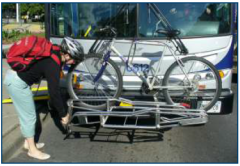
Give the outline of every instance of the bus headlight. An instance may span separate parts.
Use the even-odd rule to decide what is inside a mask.
[[[206,75],[206,79],[209,80],[214,78],[213,74],[211,73],[207,73]]]
[[[201,80],[201,75],[199,74],[195,74],[193,78],[194,79],[192,80],[196,82]]]

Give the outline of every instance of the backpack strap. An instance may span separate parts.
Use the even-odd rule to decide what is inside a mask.
[[[56,51],[60,51],[60,47],[58,45],[54,44],[52,46],[52,50]]]
[[[54,44],[53,44],[51,48],[51,57],[61,68],[61,62],[60,47],[58,45]]]
[[[51,57],[60,67],[61,65],[60,56],[59,58],[56,54],[52,54]]]
[[[61,60],[60,51],[60,47],[58,45],[54,44],[53,44],[51,48],[51,57],[60,67],[61,65]]]

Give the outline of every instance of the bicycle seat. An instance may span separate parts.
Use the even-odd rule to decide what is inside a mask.
[[[165,35],[170,38],[176,37],[176,36],[180,35],[180,31],[178,30],[169,30],[159,29],[155,31],[157,32],[157,33]]]

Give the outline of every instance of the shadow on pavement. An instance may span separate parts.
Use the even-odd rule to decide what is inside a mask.
[[[50,114],[51,117],[56,127],[64,134],[66,134],[66,130],[62,125],[60,121],[60,119],[58,115],[56,110],[52,109],[49,109],[48,104],[48,102],[46,101],[42,101],[40,102],[36,102],[37,117],[36,128],[35,141],[38,142],[40,138],[42,132],[43,126],[42,128],[42,123],[40,119],[40,114]]]
[[[94,142],[98,142],[119,143],[130,143],[151,142],[156,142],[163,141],[163,134],[168,131],[172,129],[173,128],[169,128],[157,130],[150,130],[136,129],[138,130],[132,129],[111,129],[101,128],[99,124],[94,124],[96,125],[74,126],[74,130],[73,127],[66,136],[65,139],[90,139],[90,141]]]

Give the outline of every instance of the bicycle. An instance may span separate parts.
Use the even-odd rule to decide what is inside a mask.
[[[184,45],[180,40],[173,40],[181,33],[177,30],[158,30],[155,32],[167,35],[167,42],[136,41],[132,41],[132,44],[137,44],[158,45],[163,47],[162,55],[159,58],[158,64],[152,76],[148,76],[148,72],[143,72],[135,71],[132,64],[114,47],[116,40],[116,35],[117,33],[115,28],[108,26],[99,30],[101,32],[115,35],[109,41],[109,45],[106,49],[103,55],[97,53],[93,51],[95,47],[100,45],[97,40],[95,42],[90,50],[90,52],[83,61],[75,65],[70,68],[67,80],[68,84],[68,91],[71,97],[71,98],[80,100],[79,105],[95,109],[106,109],[106,102],[94,102],[90,99],[103,99],[120,98],[123,87],[123,81],[121,72],[116,63],[110,58],[112,52],[116,54],[133,72],[137,76],[143,81],[142,88],[146,93],[154,91],[154,96],[155,102],[160,94],[159,90],[162,91],[162,94],[165,99],[167,104],[172,105],[182,105],[188,108],[197,108],[199,107],[197,103],[198,99],[203,98],[209,101],[201,108],[206,111],[213,107],[217,101],[221,93],[222,85],[221,79],[218,72],[212,63],[205,59],[194,55],[189,56],[187,48]],[[159,77],[159,75],[165,54],[166,48],[170,51],[175,60],[166,71],[163,77]],[[184,55],[187,57],[181,58],[175,53],[178,53],[182,56]],[[175,50],[171,47],[169,43],[172,43],[175,48]],[[89,102],[85,100],[89,98]],[[85,99],[84,102],[80,99]]]

